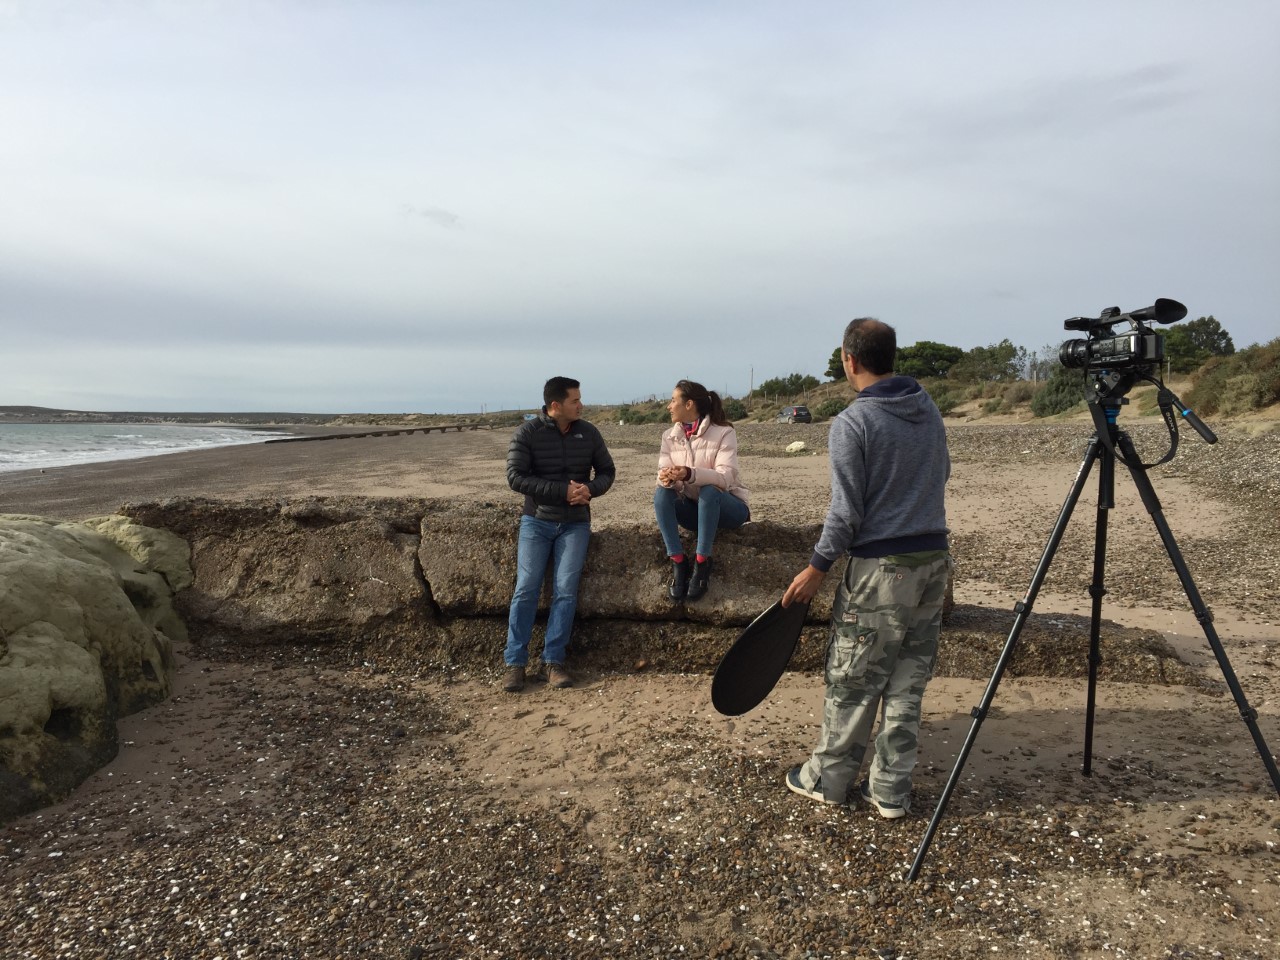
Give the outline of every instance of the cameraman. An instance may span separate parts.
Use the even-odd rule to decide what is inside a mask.
[[[850,321],[842,341],[842,367],[859,396],[834,419],[830,431],[831,501],[821,535],[808,566],[793,579],[781,603],[812,601],[830,567],[842,556],[850,557],[833,604],[825,674],[824,714],[818,742],[807,762],[788,771],[785,784],[795,793],[826,803],[846,804],[863,761],[877,713],[883,713],[874,756],[859,787],[861,796],[889,820],[907,814],[917,753],[922,697],[936,658],[943,603],[951,565],[944,508],[944,487],[951,469],[942,418],[934,402],[913,378],[892,375],[897,340],[893,328],[871,317]]]

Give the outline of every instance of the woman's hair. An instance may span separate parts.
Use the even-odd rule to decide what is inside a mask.
[[[679,381],[675,386],[686,400],[690,400],[694,402],[700,418],[710,415],[712,424],[724,426],[729,425],[729,421],[725,415],[720,396],[714,391],[708,391],[702,384],[685,379]]]

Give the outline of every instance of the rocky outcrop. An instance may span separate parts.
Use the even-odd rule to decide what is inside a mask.
[[[191,585],[187,545],[169,532],[145,529],[121,516],[78,524],[60,523],[39,518],[0,515],[0,820],[58,799],[117,753],[115,719],[160,701],[169,694],[173,641],[186,639],[185,627],[173,609],[173,592]]]
[[[126,507],[124,513],[145,526],[170,530],[191,543],[194,582],[177,600],[195,638],[208,645],[315,644],[342,645],[365,657],[409,656],[429,665],[492,666],[500,661],[515,570],[517,518],[509,504],[418,499],[317,498],[294,502],[175,500]],[[571,656],[576,663],[629,671],[640,661],[668,671],[711,671],[745,624],[775,600],[808,558],[819,529],[754,523],[716,538],[716,569],[709,595],[694,604],[672,605],[664,596],[668,564],[652,525],[613,526],[594,532],[581,585]],[[939,673],[982,677],[990,674],[1013,617],[1008,612],[961,608],[945,627]],[[1013,673],[1078,676],[1087,669],[1087,630],[1032,616],[1010,666]],[[1109,631],[1105,671],[1131,679],[1187,682],[1189,675],[1158,635],[1119,628]],[[830,577],[815,600],[791,668],[816,671],[822,662],[836,577]]]
[[[190,542],[195,582],[177,601],[195,636],[210,644],[322,643],[351,645],[456,664],[494,664],[500,657],[515,570],[517,518],[509,505],[413,499],[319,498],[293,502],[181,500],[126,506],[127,516],[147,526],[167,529]],[[673,605],[664,596],[668,564],[654,529],[637,525],[605,528],[594,533],[580,590],[573,654],[604,666],[646,660],[676,671],[711,668],[741,628],[772,602],[807,559],[818,530],[759,523],[719,535],[711,592],[697,604]],[[809,612],[816,629],[826,622],[835,586],[829,583]]]

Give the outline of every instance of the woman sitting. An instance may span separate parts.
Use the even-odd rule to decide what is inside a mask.
[[[736,432],[725,416],[719,395],[698,383],[683,379],[676,384],[668,408],[674,426],[662,437],[654,504],[657,523],[674,570],[668,592],[672,601],[695,600],[706,594],[711,572],[713,543],[718,529],[737,529],[749,520],[748,492],[739,481]],[[696,533],[696,562],[687,557],[680,537],[679,526]]]

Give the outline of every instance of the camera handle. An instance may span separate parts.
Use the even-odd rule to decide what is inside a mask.
[[[1177,412],[1191,425],[1206,443],[1213,444],[1217,442],[1218,437],[1190,408],[1185,407],[1180,399],[1170,390],[1159,382],[1158,402],[1163,410],[1170,409],[1176,405]]]
[[[1107,517],[1114,504],[1114,472],[1117,458],[1127,466],[1141,499],[1153,521],[1185,593],[1200,624],[1276,792],[1280,795],[1280,771],[1257,723],[1258,712],[1248,702],[1213,625],[1213,617],[1197,589],[1166,520],[1153,486],[1128,435],[1116,427],[1115,416],[1121,404],[1118,398],[1089,404],[1108,408],[1094,412],[1095,420],[1105,425],[1090,438],[1084,458],[1023,599],[1014,605],[1015,619],[979,705],[971,709],[972,724],[906,877],[908,883],[917,879],[925,857],[1004,674],[1094,463],[1100,461],[1097,516],[1095,534],[1093,578],[1088,591],[1092,600],[1083,774],[1090,777],[1097,668],[1102,663],[1100,637],[1102,598],[1107,592],[1104,583]]]
[[[1150,463],[1144,463],[1130,444],[1129,454],[1122,454],[1115,446],[1116,424],[1120,406],[1129,402],[1123,394],[1132,384],[1132,379],[1119,381],[1122,388],[1120,394],[1102,395],[1095,390],[1087,391],[1086,399],[1094,424],[1096,433],[1109,453],[1129,468],[1149,469],[1172,460],[1177,451],[1180,435],[1174,411],[1189,423],[1207,444],[1217,443],[1217,435],[1156,376],[1139,376],[1132,378],[1144,380],[1157,387],[1157,402],[1170,436],[1170,447],[1160,459]]]

